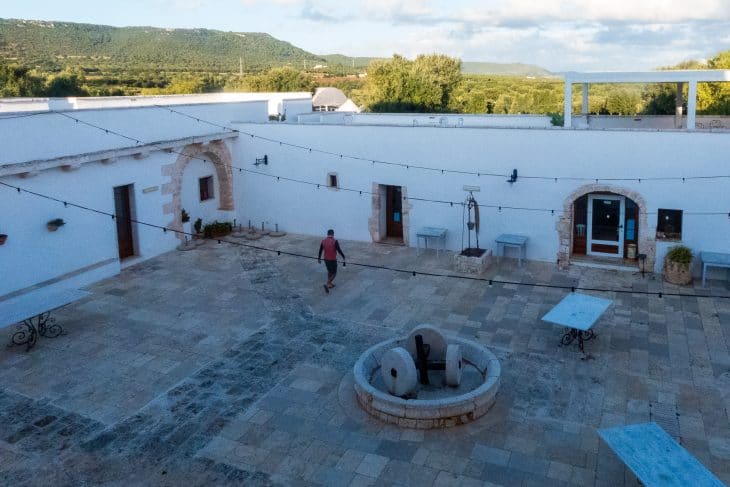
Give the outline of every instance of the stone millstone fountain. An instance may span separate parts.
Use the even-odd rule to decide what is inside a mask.
[[[501,368],[498,360],[493,353],[476,342],[456,337],[447,337],[435,327],[428,325],[419,325],[406,337],[398,338],[379,343],[366,351],[354,366],[355,390],[359,404],[370,414],[384,421],[404,427],[421,429],[449,427],[470,422],[484,415],[494,403],[500,383]]]

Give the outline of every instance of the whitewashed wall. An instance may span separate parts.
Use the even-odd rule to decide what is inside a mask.
[[[80,271],[80,275],[66,284],[77,287],[117,273],[119,269],[116,223],[110,217],[63,205],[25,193],[19,193],[6,187],[0,187],[0,206],[3,210],[0,220],[0,233],[9,234],[7,242],[0,249],[0,267],[3,277],[0,281],[0,296],[33,285],[71,273]],[[160,165],[174,161],[175,154],[157,152],[144,159],[123,158],[113,164],[92,163],[83,165],[79,170],[68,172],[57,169],[47,170],[32,178],[4,177],[3,182],[111,213],[115,213],[113,191],[114,186],[134,184],[133,211],[138,220],[166,226],[171,217],[162,213],[163,204],[171,199],[171,195],[162,195],[160,188],[162,183]],[[140,259],[148,258],[172,249],[179,243],[174,234],[132,223]],[[46,221],[61,217],[67,224],[54,233],[46,230]],[[108,261],[104,266],[89,273],[83,270]],[[150,188],[151,192],[143,193],[145,188]]]
[[[0,145],[4,148],[0,154],[0,165],[21,162],[42,160],[130,147],[135,147],[136,143],[113,132],[147,143],[175,140],[224,132],[224,129],[177,114],[163,108],[147,107],[141,108],[96,109],[68,113],[74,117],[110,131],[109,133],[73,120],[56,113],[42,114],[30,117],[5,120],[0,119]],[[268,119],[266,101],[241,103],[226,103],[211,105],[174,106],[170,108],[204,120],[228,126],[232,120],[242,120],[264,122]]]
[[[372,159],[465,170],[509,174],[514,168],[522,175],[606,178],[728,174],[729,135],[716,133],[492,129],[366,126],[241,124],[240,129],[287,142]],[[240,219],[277,222],[287,231],[318,235],[332,226],[341,238],[369,241],[368,220],[372,213],[370,196],[325,188],[326,173],[338,172],[340,186],[371,192],[373,183],[405,186],[408,196],[459,202],[465,201],[464,184],[482,187],[476,198],[480,204],[553,209],[556,213],[482,208],[480,246],[493,249],[495,237],[503,233],[528,235],[527,258],[555,262],[558,249],[557,220],[567,197],[580,186],[591,181],[540,181],[521,178],[513,185],[501,178],[454,175],[378,165],[296,149],[244,136],[234,144],[234,158],[247,160],[267,153],[270,165],[258,169],[270,174],[323,183],[320,189],[250,174],[236,174],[235,189]],[[730,182],[726,179],[680,182],[618,182],[614,185],[640,192],[648,204],[650,232],[655,232],[657,208],[725,212],[720,216],[684,215],[683,241],[696,251],[709,250],[730,252]],[[462,207],[414,201],[410,213],[410,243],[414,246],[418,227],[434,226],[448,228],[448,248],[462,248]]]
[[[33,170],[38,161],[123,149],[137,145],[127,139],[86,126],[57,114],[45,114],[31,117],[0,120],[0,181],[114,214],[113,187],[133,184],[132,204],[134,217],[141,221],[163,226],[169,224],[176,216],[162,213],[164,205],[172,201],[172,194],[162,194],[162,185],[170,181],[170,175],[163,175],[161,166],[174,163],[180,155],[173,152],[140,150],[144,157],[121,156],[113,163],[85,162],[76,170],[68,171],[58,168],[42,170],[32,177],[22,178],[16,174]],[[62,278],[66,286],[79,287],[120,272],[116,226],[111,217],[92,213],[0,186],[0,233],[10,236],[0,250],[0,297],[52,279]],[[151,143],[164,142],[219,133],[222,129],[156,107],[94,109],[72,112],[73,116],[108,129]],[[231,212],[219,212],[220,190],[216,174],[210,165],[193,159],[183,173],[182,202],[192,218],[201,217],[206,221],[231,217]],[[268,100],[242,103],[202,104],[170,107],[202,119],[225,125],[234,120],[268,121]],[[133,223],[136,256],[127,262],[137,262],[173,249],[179,242],[175,234]],[[214,175],[216,190],[214,200],[200,203],[197,177]],[[56,232],[47,232],[46,221],[63,218],[68,223]]]

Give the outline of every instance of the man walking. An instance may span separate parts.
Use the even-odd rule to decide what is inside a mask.
[[[327,237],[321,241],[318,256],[318,263],[320,263],[323,251],[325,263],[328,273],[328,279],[324,287],[325,292],[329,293],[331,288],[335,287],[333,282],[336,276],[337,270],[337,253],[339,252],[343,259],[343,266],[344,264],[345,256],[340,247],[338,242],[334,237],[334,230],[330,229],[327,232]]]

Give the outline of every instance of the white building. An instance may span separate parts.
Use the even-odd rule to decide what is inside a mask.
[[[566,114],[566,127],[552,127],[549,117],[533,116],[313,113],[311,94],[203,95],[176,97],[0,101],[0,209],[0,233],[9,236],[0,249],[0,299],[54,281],[77,287],[118,273],[122,267],[176,248],[184,236],[162,229],[182,230],[182,208],[195,220],[251,222],[298,233],[318,235],[334,227],[339,238],[415,245],[419,227],[445,227],[449,249],[464,248],[465,187],[479,187],[475,196],[481,206],[480,247],[493,249],[496,236],[506,233],[528,236],[527,258],[565,265],[597,256],[630,265],[623,257],[645,254],[647,270],[661,270],[661,255],[680,241],[697,251],[730,251],[730,119],[695,116],[693,100],[688,100],[688,114],[666,117],[598,117]],[[730,71],[672,72],[674,82],[692,82],[730,80]],[[567,86],[609,78],[570,74]],[[57,232],[48,231],[45,223],[59,217],[67,223]],[[271,113],[286,111],[286,123],[268,121]],[[627,74],[613,81],[627,82],[640,75]],[[506,181],[516,169],[516,180]]]

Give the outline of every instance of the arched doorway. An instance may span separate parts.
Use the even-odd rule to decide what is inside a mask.
[[[169,182],[163,186],[162,194],[172,194],[172,201],[164,205],[164,213],[172,215],[172,220],[167,227],[182,231],[181,213],[182,209],[182,186],[184,171],[191,161],[205,160],[211,166],[211,171],[215,172],[215,184],[214,192],[218,205],[218,210],[230,211],[234,210],[232,166],[232,157],[224,141],[219,140],[203,144],[191,144],[186,146],[180,151],[180,155],[174,163],[162,167],[163,174],[170,177]],[[182,234],[178,234],[178,238],[183,242],[186,237]],[[190,208],[185,209],[190,212]]]
[[[635,191],[614,186],[593,184],[584,186],[573,192],[564,202],[564,211],[557,225],[560,242],[557,262],[563,267],[567,267],[572,256],[583,256],[621,259],[646,254],[645,268],[652,269],[654,264],[656,250],[654,236],[648,230],[646,205],[644,199]]]

